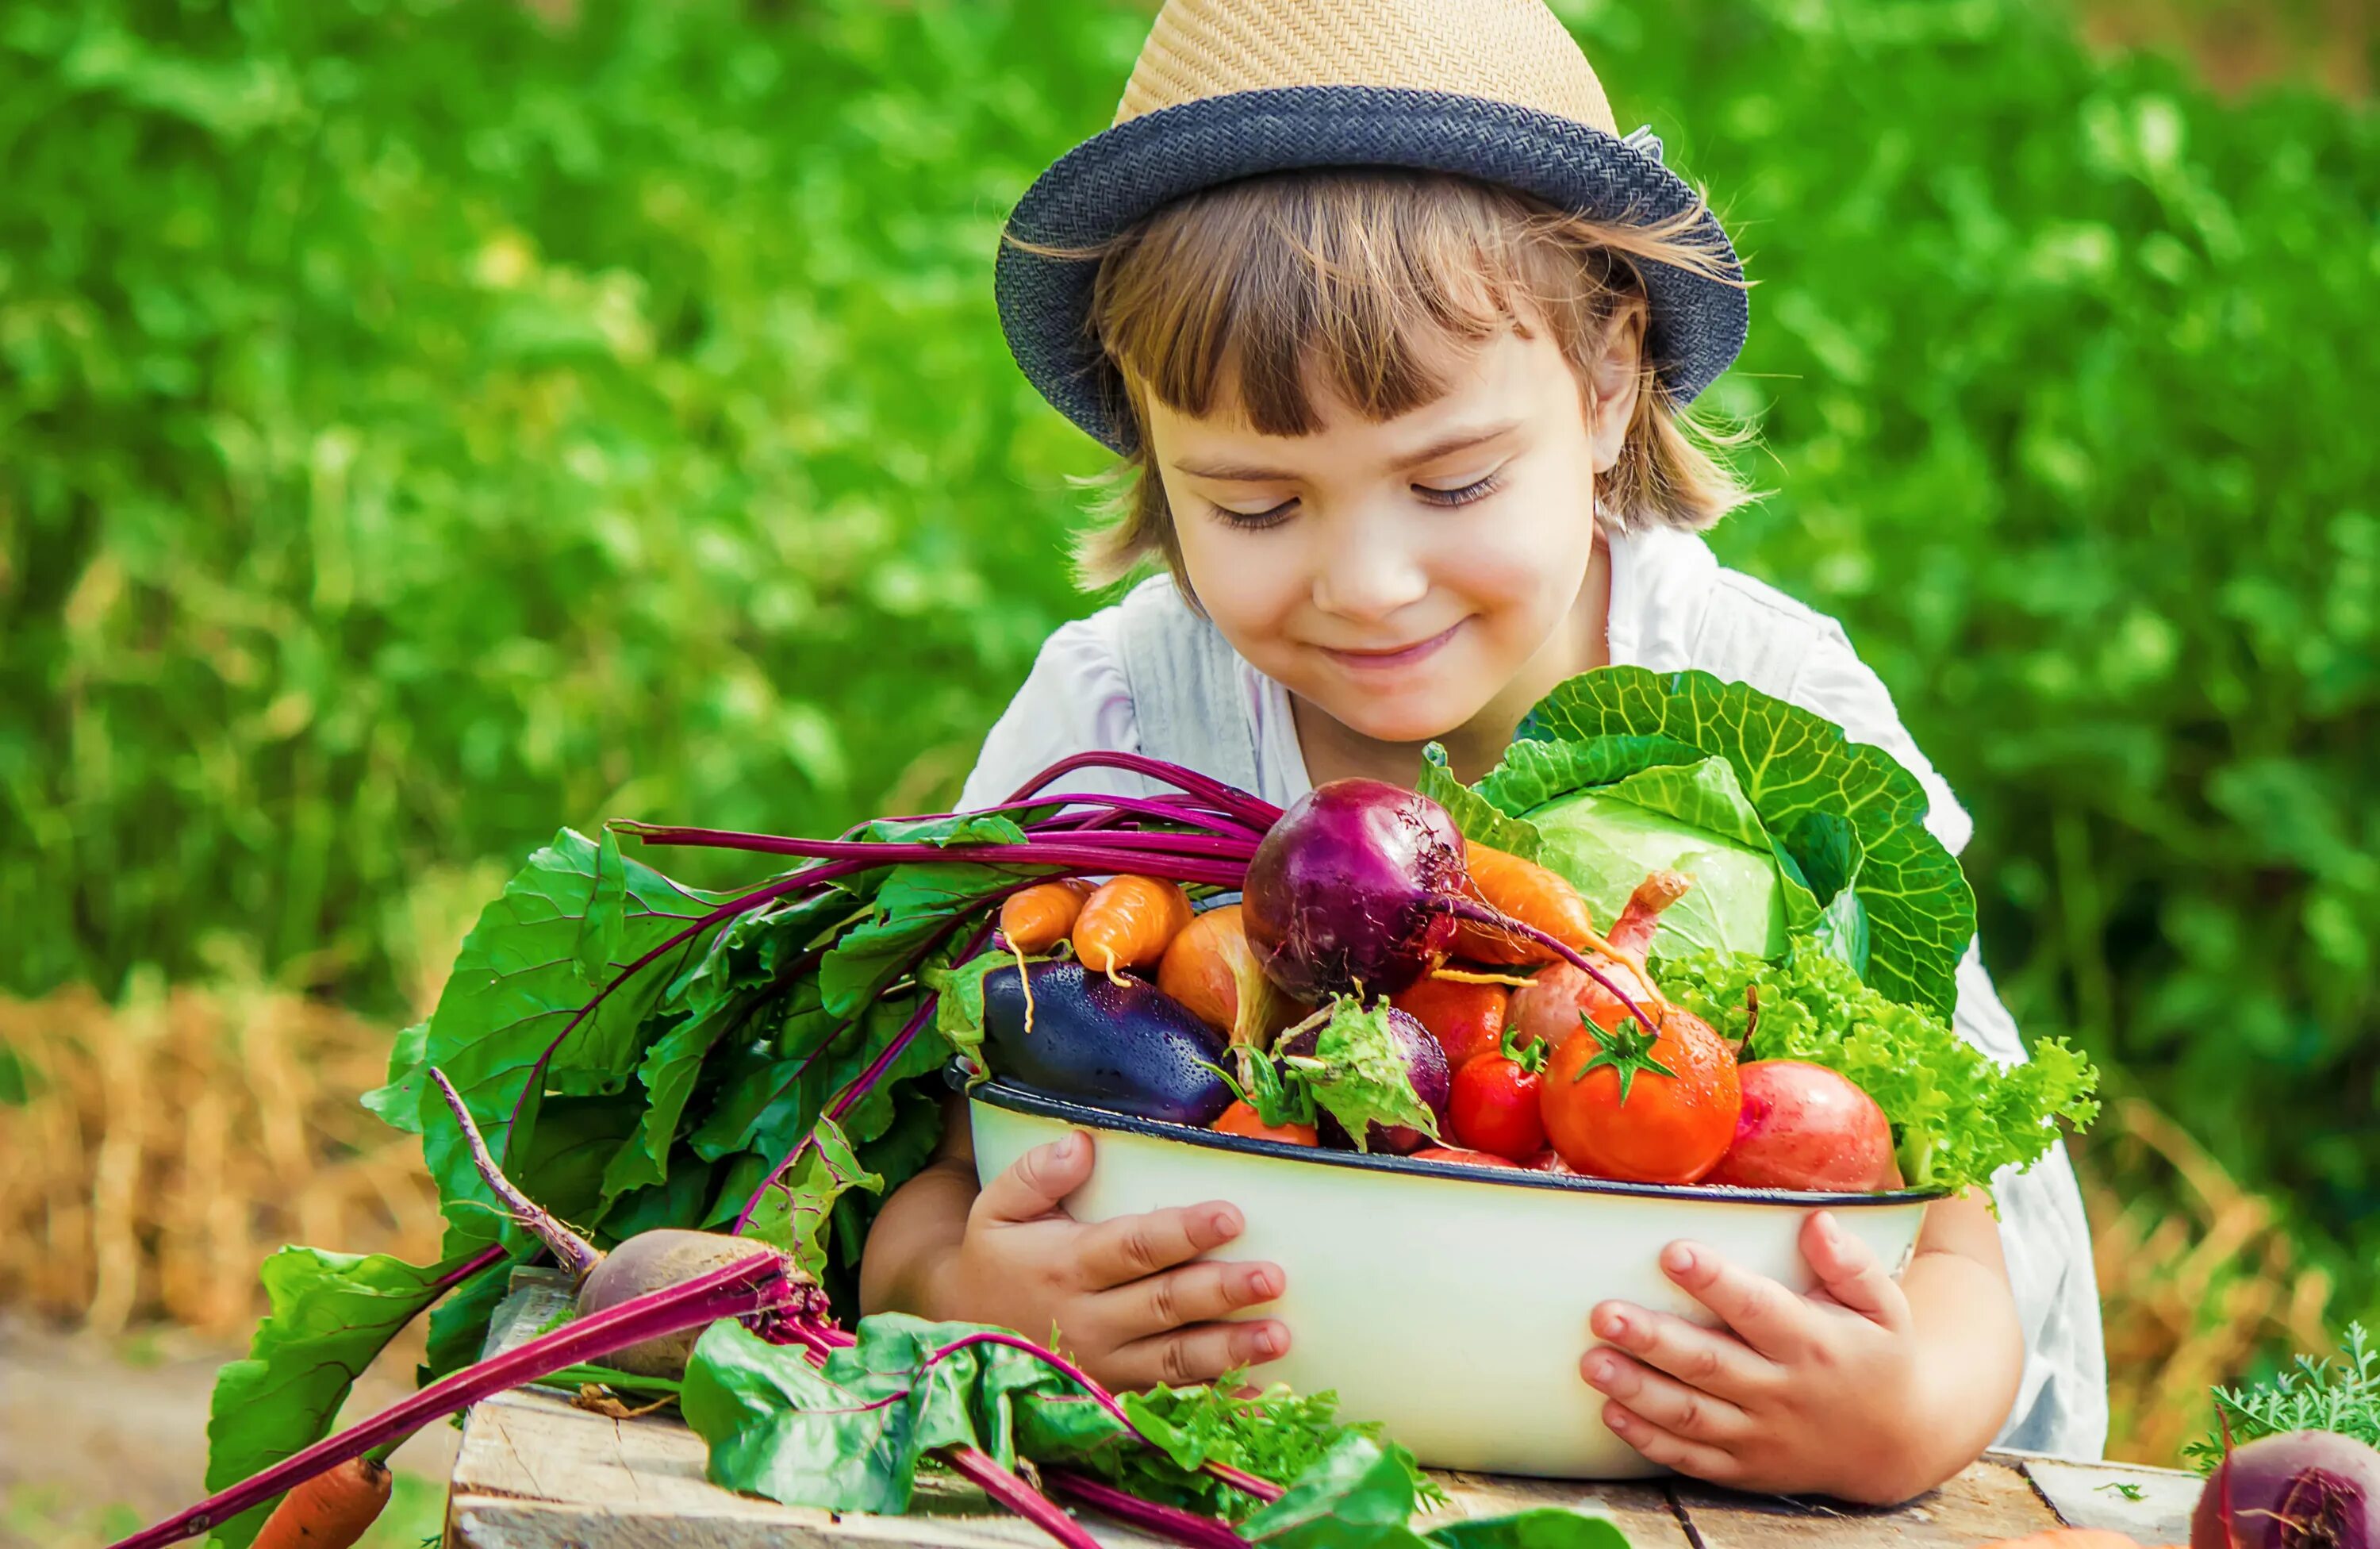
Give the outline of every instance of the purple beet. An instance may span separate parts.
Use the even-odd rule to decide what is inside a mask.
[[[1401,1009],[1388,1008],[1385,1015],[1415,1095],[1430,1110],[1442,1131],[1451,1094],[1451,1072],[1442,1045],[1418,1020]],[[1413,1126],[1373,1122],[1366,1125],[1364,1150],[1405,1154],[1438,1141]],[[1354,1150],[1354,1141],[1346,1128],[1330,1111],[1330,1092],[1318,1088],[1317,1129],[1324,1145]],[[1284,1038],[1274,1052],[1280,1058],[1309,1058],[1316,1055],[1322,1034],[1320,1027],[1305,1027]]]
[[[2380,1452],[2350,1437],[2322,1431],[2301,1431],[2260,1438],[2233,1448],[2207,1481],[2192,1516],[2191,1549],[2380,1549]]]
[[[1294,998],[1315,1003],[1338,994],[1389,994],[1405,987],[1443,962],[1456,931],[1455,915],[1448,904],[1468,891],[1463,836],[1443,807],[1415,792],[1377,780],[1351,778],[1326,783],[1299,799],[1268,832],[1247,866],[1242,908],[1246,935],[1268,976]]]

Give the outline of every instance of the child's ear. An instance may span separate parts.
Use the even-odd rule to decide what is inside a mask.
[[[1622,301],[1606,333],[1603,352],[1586,373],[1587,400],[1585,409],[1595,472],[1609,472],[1618,461],[1636,409],[1642,377],[1642,362],[1646,313],[1643,300],[1632,298]]]

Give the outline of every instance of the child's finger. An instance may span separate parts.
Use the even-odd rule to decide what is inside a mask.
[[[1722,1484],[1733,1483],[1742,1471],[1734,1455],[1718,1446],[1683,1438],[1658,1426],[1616,1400],[1605,1403],[1601,1418],[1613,1433],[1649,1461],[1682,1473]]]
[[[1780,1364],[1791,1365],[1807,1348],[1813,1336],[1813,1308],[1779,1282],[1737,1269],[1706,1247],[1677,1241],[1663,1250],[1660,1262],[1670,1278],[1714,1313],[1755,1351]]]
[[[1087,1288],[1102,1289],[1125,1285],[1189,1261],[1239,1235],[1244,1222],[1236,1209],[1219,1201],[1162,1210],[1112,1219],[1089,1228],[1081,1247],[1080,1281]]]
[[[1279,1297],[1286,1280],[1279,1267],[1269,1262],[1196,1262],[1159,1275],[1147,1276],[1102,1294],[1094,1299],[1094,1314],[1119,1343],[1154,1336],[1188,1324],[1211,1322]]]
[[[1906,1295],[1887,1272],[1881,1260],[1864,1244],[1840,1225],[1828,1212],[1816,1212],[1805,1222],[1801,1234],[1802,1251],[1816,1275],[1820,1291],[1829,1299],[1888,1328],[1900,1328],[1908,1319]]]
[[[1727,1331],[1704,1328],[1681,1318],[1619,1302],[1598,1304],[1590,1314],[1590,1328],[1597,1336],[1646,1365],[1657,1368],[1698,1389],[1738,1402],[1750,1402],[1774,1388],[1778,1369],[1775,1363]],[[1591,1352],[1585,1360],[1591,1364],[1600,1352]]]
[[[1089,1178],[1094,1161],[1092,1141],[1087,1134],[1078,1130],[1031,1150],[993,1178],[979,1192],[974,1209],[989,1221],[1010,1224],[1036,1221],[1059,1214],[1063,1200]]]
[[[1632,1412],[1681,1438],[1723,1445],[1737,1442],[1752,1432],[1752,1420],[1735,1404],[1649,1369],[1612,1349],[1591,1350],[1582,1360],[1582,1373],[1590,1385],[1609,1397],[1623,1402]]]
[[[1110,1386],[1141,1389],[1161,1383],[1176,1386],[1212,1381],[1232,1371],[1277,1359],[1290,1348],[1287,1326],[1275,1320],[1243,1323],[1210,1323],[1180,1329],[1123,1346],[1111,1354],[1107,1363]]]

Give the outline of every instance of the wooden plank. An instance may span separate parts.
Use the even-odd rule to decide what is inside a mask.
[[[2107,1529],[2127,1534],[2144,1545],[2183,1544],[2189,1542],[2191,1519],[2204,1482],[2193,1473],[2108,1461],[2082,1462],[2030,1454],[2011,1455],[2062,1519],[2072,1526]]]
[[[1544,1480],[1449,1471],[1433,1475],[1446,1489],[1450,1504],[1443,1512],[1420,1519],[1423,1528],[1454,1518],[1475,1518],[1548,1506],[1560,1507],[1609,1518],[1627,1534],[1632,1549],[1693,1549],[1693,1543],[1661,1482],[1601,1482]]]
[[[1940,1549],[1969,1549],[1990,1541],[2046,1531],[2061,1525],[2056,1514],[2034,1489],[2021,1467],[1988,1456],[1938,1489],[1898,1508],[1866,1508],[1807,1498],[1743,1495],[1685,1478],[1673,1482],[1671,1493],[1704,1549],[1793,1549],[1804,1545],[1823,1545],[1829,1549],[1878,1549],[1882,1546],[1937,1546]]]

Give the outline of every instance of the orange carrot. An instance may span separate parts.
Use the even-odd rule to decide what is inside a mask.
[[[1076,956],[1087,968],[1114,976],[1119,970],[1146,968],[1157,965],[1177,934],[1191,922],[1192,912],[1186,896],[1177,884],[1147,876],[1127,874],[1113,878],[1099,886],[1085,900],[1071,934]]]
[[[1485,902],[1518,921],[1536,928],[1583,954],[1596,950],[1601,945],[1584,899],[1565,879],[1541,865],[1475,842],[1465,842],[1466,860],[1475,893]],[[1495,964],[1523,964],[1548,961],[1553,955],[1539,945],[1494,929],[1464,921],[1459,925],[1451,951],[1456,957]]]
[[[1083,879],[1070,878],[1034,884],[1011,895],[1002,905],[999,922],[1001,931],[1013,951],[1028,956],[1043,955],[1066,939],[1094,885]]]
[[[381,1462],[368,1456],[353,1458],[291,1488],[252,1542],[252,1549],[349,1549],[367,1532],[390,1500],[393,1480],[389,1470]]]
[[[1268,1125],[1246,1100],[1236,1100],[1208,1127],[1215,1132],[1271,1140],[1304,1146],[1318,1146],[1319,1142],[1317,1126],[1293,1122]]]

